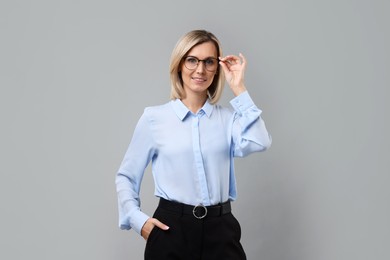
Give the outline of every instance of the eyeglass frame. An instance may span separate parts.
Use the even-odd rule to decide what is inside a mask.
[[[187,69],[191,70],[195,70],[199,65],[199,62],[203,62],[204,65],[206,70],[210,72],[214,72],[218,70],[218,63],[219,59],[213,57],[209,57],[205,59],[202,60],[194,56],[188,55],[190,56],[185,56],[183,57],[184,65]],[[207,69],[207,66],[205,62],[210,59],[212,60],[216,60],[216,63],[217,65],[215,70],[211,70]],[[192,69],[191,69],[186,66],[186,62],[187,58],[195,58],[193,59],[197,60],[196,66]]]

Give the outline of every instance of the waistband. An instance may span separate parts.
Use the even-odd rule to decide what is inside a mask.
[[[217,205],[210,206],[196,205],[196,206],[175,202],[160,198],[158,207],[169,211],[174,212],[180,215],[192,215],[198,219],[202,219],[206,217],[214,217],[221,216],[227,214],[231,212],[231,205],[230,201],[225,202]]]

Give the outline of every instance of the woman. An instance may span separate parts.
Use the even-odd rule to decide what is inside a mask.
[[[146,108],[137,125],[131,142],[116,177],[119,206],[120,228],[125,229],[132,228],[146,240],[145,259],[235,259],[247,259],[240,243],[241,231],[239,224],[232,214],[230,202],[236,199],[236,188],[233,161],[233,157],[242,157],[254,152],[267,150],[271,143],[271,139],[260,116],[261,112],[252,101],[244,84],[244,75],[246,60],[242,53],[238,56],[230,55],[223,57],[219,41],[212,33],[202,30],[196,30],[188,33],[179,40],[172,53],[170,69],[171,79],[171,101],[163,105]],[[150,217],[141,211],[139,193],[144,170],[151,161],[155,185],[155,195],[161,199],[153,217]],[[227,109],[216,104],[221,95],[225,78],[235,96],[231,103],[234,110]]]

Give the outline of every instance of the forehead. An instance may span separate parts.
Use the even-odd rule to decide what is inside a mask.
[[[189,51],[187,55],[190,56],[194,56],[201,59],[209,57],[217,57],[217,50],[215,44],[212,42],[206,42],[195,46]]]

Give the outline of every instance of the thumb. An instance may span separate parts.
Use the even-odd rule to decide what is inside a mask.
[[[153,224],[159,228],[163,230],[168,230],[169,228],[170,227],[164,224],[158,220],[157,219],[153,219]]]
[[[227,74],[229,71],[229,69],[228,69],[226,64],[224,63],[226,62],[220,61],[219,62],[219,63],[221,66],[225,74]]]

